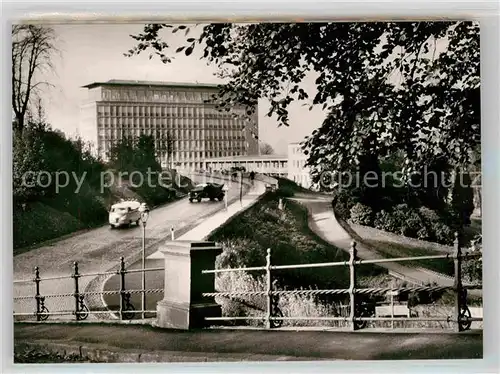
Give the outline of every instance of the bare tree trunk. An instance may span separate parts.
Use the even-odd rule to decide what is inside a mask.
[[[53,56],[57,51],[55,44],[56,35],[52,28],[43,26],[22,24],[22,25],[13,25],[12,32],[12,108],[16,117],[14,127],[18,130],[22,131],[26,123],[26,116],[30,108],[33,97],[38,95],[43,85],[49,85],[48,82],[37,80],[37,75],[53,68],[52,61]]]

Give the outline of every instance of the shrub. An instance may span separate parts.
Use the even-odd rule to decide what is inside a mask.
[[[449,225],[450,221],[450,216],[444,212],[441,215],[437,212],[426,207],[421,207],[418,212],[424,224],[427,229],[429,238],[426,240],[433,240],[439,243],[447,245],[452,245],[454,238],[454,229]]]
[[[369,226],[373,225],[374,215],[373,209],[369,207],[360,203],[358,203],[352,207],[350,213],[350,219],[352,223],[362,225]]]
[[[312,295],[300,295],[289,294],[280,296],[279,307],[282,311],[285,317],[293,317],[297,316],[312,317],[329,317],[338,315],[342,310],[340,305],[337,303],[323,303]],[[346,326],[346,323],[342,321],[304,320],[284,320],[284,326],[312,326],[310,325],[337,327],[342,327]],[[343,313],[346,318],[348,313]]]
[[[424,233],[425,227],[423,222],[420,217],[416,212],[412,210],[408,210],[404,215],[404,219],[401,228],[401,234],[408,237],[417,238],[419,233]]]
[[[475,259],[470,259],[463,262],[462,268],[463,276],[463,281],[470,283],[477,283],[482,282],[483,275],[482,264],[482,258],[473,258]]]
[[[470,217],[474,209],[474,192],[471,186],[472,182],[469,173],[461,173],[457,173],[455,179],[455,183],[452,192],[452,203],[451,201],[452,208],[456,216],[457,220],[464,224],[470,224]]]
[[[421,240],[425,240],[427,241],[432,239],[432,235],[427,228],[428,227],[421,227],[417,233],[417,238]]]
[[[254,242],[250,240],[238,238],[239,239],[234,239],[226,240],[221,243],[224,250],[216,259],[216,268],[234,268],[245,267],[262,266],[265,262],[266,252]]]
[[[350,217],[350,208],[345,204],[341,203],[340,204],[338,200],[334,200],[333,203],[335,212],[339,217],[345,219],[343,220],[348,220]]]
[[[289,185],[283,185],[285,186],[280,186],[277,191],[277,195],[280,197],[284,197],[286,198],[293,197],[295,193],[295,191],[293,187]]]
[[[433,227],[434,231],[434,236],[437,242],[443,244],[448,245],[452,245],[454,240],[454,233],[453,229],[446,225],[447,224],[436,222]]]
[[[374,222],[374,226],[378,229],[390,232],[397,233],[399,230],[399,226],[395,216],[389,212],[382,210],[376,214]]]
[[[420,207],[418,211],[419,214],[426,224],[434,224],[435,222],[439,222],[442,220],[437,212],[426,207]]]
[[[416,291],[408,293],[408,307],[414,307],[418,305],[424,305],[433,304],[440,300],[446,292],[444,289],[439,291]],[[426,286],[429,287],[437,286],[436,281],[431,283],[427,283]]]
[[[463,281],[471,283],[477,283],[482,282],[483,275],[482,266],[482,257],[477,258],[472,258],[462,261],[462,267]],[[482,235],[478,235],[471,241],[470,248],[468,248],[468,251],[482,251]]]
[[[359,202],[359,197],[356,193],[356,191],[342,190],[338,192],[334,200],[336,212],[345,220],[349,219],[351,214],[350,212],[352,208],[355,204]]]
[[[375,215],[374,226],[378,229],[422,240],[427,240],[431,239],[433,233],[425,223],[418,212],[409,207],[405,204],[401,204],[396,206],[392,212],[390,212],[383,210],[379,212]]]

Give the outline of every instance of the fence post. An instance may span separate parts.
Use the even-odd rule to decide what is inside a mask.
[[[40,312],[41,314],[40,301],[40,279],[39,268],[37,265],[35,268],[35,276],[34,280],[36,288],[36,292],[35,296],[36,302],[36,316],[37,322],[41,320]]]
[[[266,301],[267,306],[266,309],[266,328],[269,329],[271,328],[272,305],[272,289],[271,266],[271,249],[269,248],[267,249],[266,262],[266,284],[267,288]]]
[[[120,257],[120,272],[119,270],[120,278],[120,319],[123,320],[123,311],[125,307],[124,296],[125,298],[125,267],[124,256]]]
[[[75,312],[76,320],[79,320],[79,306],[80,302],[79,295],[79,280],[78,263],[74,261],[74,274],[73,274],[75,289],[74,293],[75,303]]]
[[[391,286],[390,298],[391,306],[391,329],[394,329],[394,292]]]
[[[455,232],[454,249],[454,284],[455,296],[454,315],[454,319],[456,323],[454,329],[457,333],[463,331],[462,326],[460,322],[460,316],[463,305],[464,300],[462,300],[463,296],[462,275],[462,256],[458,232]]]
[[[356,270],[355,266],[356,266],[355,262],[357,258],[357,250],[356,245],[358,244],[354,241],[352,241],[350,251],[349,269],[350,271],[350,286],[349,290],[350,300],[350,314],[351,330],[353,331],[357,330],[357,325],[355,320],[356,316],[356,299],[355,295],[356,283]]]

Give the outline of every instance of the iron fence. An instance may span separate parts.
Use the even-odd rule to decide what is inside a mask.
[[[35,301],[34,310],[30,312],[14,312],[13,317],[34,317],[38,321],[45,321],[51,316],[74,316],[75,321],[82,321],[87,319],[91,315],[111,315],[122,320],[129,320],[144,317],[145,313],[152,314],[156,314],[156,310],[148,310],[147,308],[136,310],[131,301],[132,295],[137,294],[143,295],[148,294],[160,294],[164,292],[164,288],[156,288],[126,289],[126,275],[128,274],[164,271],[162,267],[139,269],[126,269],[124,258],[120,257],[119,270],[115,271],[84,273],[80,273],[77,261],[73,265],[73,273],[69,275],[40,277],[40,268],[35,266],[34,273],[34,279],[14,280],[14,284],[34,284],[34,294],[29,295],[15,296],[14,301],[28,300]],[[119,289],[113,290],[89,291],[82,291],[81,278],[99,277],[100,275],[108,279],[113,276],[119,276]],[[42,283],[55,280],[73,280],[72,292],[52,293],[43,293],[41,290]],[[50,311],[46,304],[48,299],[54,298],[69,298],[73,300],[72,304],[72,308],[64,308],[61,310],[54,310]],[[119,295],[119,308],[114,310],[108,306],[102,299],[106,295]],[[94,296],[101,296],[101,301],[93,303],[98,305],[94,308],[88,306],[88,299]],[[105,310],[100,310],[102,305],[106,305]],[[62,304],[68,305],[68,302]]]
[[[297,321],[301,320],[318,321],[341,321],[348,322],[352,330],[356,330],[366,327],[367,322],[387,321],[393,324],[397,321],[402,322],[442,322],[453,323],[456,331],[462,331],[470,329],[472,322],[480,322],[484,319],[471,316],[471,312],[467,304],[467,290],[482,289],[482,284],[463,285],[461,270],[462,262],[483,256],[480,252],[462,253],[457,234],[454,245],[454,252],[449,254],[366,260],[357,258],[356,242],[352,241],[349,261],[290,265],[272,265],[271,258],[271,249],[267,249],[266,266],[202,270],[202,274],[218,274],[232,272],[265,272],[265,289],[261,291],[238,291],[203,293],[204,297],[224,297],[236,301],[243,297],[260,296],[265,298],[265,308],[259,308],[265,313],[259,316],[215,317],[206,317],[205,321],[264,321],[267,329],[281,326],[284,321]],[[452,286],[428,285],[422,285],[410,287],[384,287],[358,288],[356,270],[358,266],[366,264],[377,264],[395,262],[409,262],[419,260],[437,260],[454,261],[454,277]],[[388,295],[396,291],[400,293],[433,292],[447,291],[451,289],[454,293],[454,300],[453,315],[435,317],[395,316],[393,300],[391,296],[392,313],[390,317],[375,316],[372,310],[364,303],[359,300],[360,296]],[[349,266],[349,288],[339,289],[278,290],[272,276],[272,271],[294,269],[304,269]],[[306,295],[310,296],[331,295],[349,295],[349,315],[339,316],[310,317],[306,316],[284,316],[279,307],[279,298],[283,295]]]
[[[390,322],[401,321],[442,322],[453,323],[458,332],[470,329],[472,322],[484,320],[472,316],[467,304],[467,289],[482,289],[482,285],[463,285],[462,280],[461,267],[463,261],[483,256],[480,252],[462,253],[456,238],[454,252],[449,254],[385,259],[364,260],[357,258],[356,242],[352,242],[349,261],[288,265],[271,265],[271,249],[267,249],[266,266],[203,270],[203,274],[218,274],[232,272],[265,272],[266,288],[260,291],[238,291],[203,293],[203,297],[225,297],[237,301],[238,297],[259,296],[265,298],[265,307],[259,309],[264,313],[259,316],[231,317],[206,317],[206,321],[246,321],[253,320],[265,322],[267,328],[280,327],[284,321],[341,321],[349,323],[352,330],[363,329],[369,322],[386,321]],[[30,295],[15,296],[14,300],[31,300],[34,304],[31,311],[12,313],[16,317],[34,317],[38,321],[45,321],[51,316],[70,316],[77,321],[84,321],[91,315],[100,316],[111,315],[122,320],[127,320],[144,318],[145,314],[156,315],[156,311],[145,308],[136,309],[131,301],[132,295],[163,294],[164,288],[155,288],[127,289],[127,274],[155,272],[164,272],[164,267],[155,267],[142,269],[127,269],[123,256],[116,271],[81,273],[77,262],[73,266],[73,273],[69,275],[40,277],[40,268],[35,267],[33,279],[15,280],[15,284],[34,284],[34,290]],[[357,288],[357,268],[362,265],[395,262],[404,262],[435,259],[454,262],[453,286],[425,285],[406,287],[381,287]],[[381,317],[374,316],[366,304],[360,301],[360,297],[365,296],[383,295],[397,291],[401,293],[422,292],[436,292],[452,290],[454,294],[454,314],[438,317],[403,317],[399,316]],[[326,267],[349,267],[349,288],[339,289],[312,289],[278,290],[273,279],[273,272],[280,270],[325,268]],[[285,316],[279,307],[280,295],[306,295],[310,296],[345,295],[349,297],[348,313],[330,316]],[[85,289],[82,278],[101,277],[108,279],[114,276],[118,277],[119,285],[116,289],[94,291]],[[46,282],[56,281],[71,280],[73,285],[65,288],[65,292],[56,293],[51,287],[52,293],[43,293],[40,286]],[[69,300],[67,308],[49,310],[46,301],[54,298],[65,298]],[[119,299],[118,309],[113,309],[101,300],[105,295],[117,295]],[[93,307],[88,305],[91,297],[102,297]],[[104,304],[106,310],[100,310]]]

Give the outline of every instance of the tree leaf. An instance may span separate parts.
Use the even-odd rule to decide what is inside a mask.
[[[185,51],[185,55],[188,56],[192,54],[194,48],[193,46],[189,46]]]

